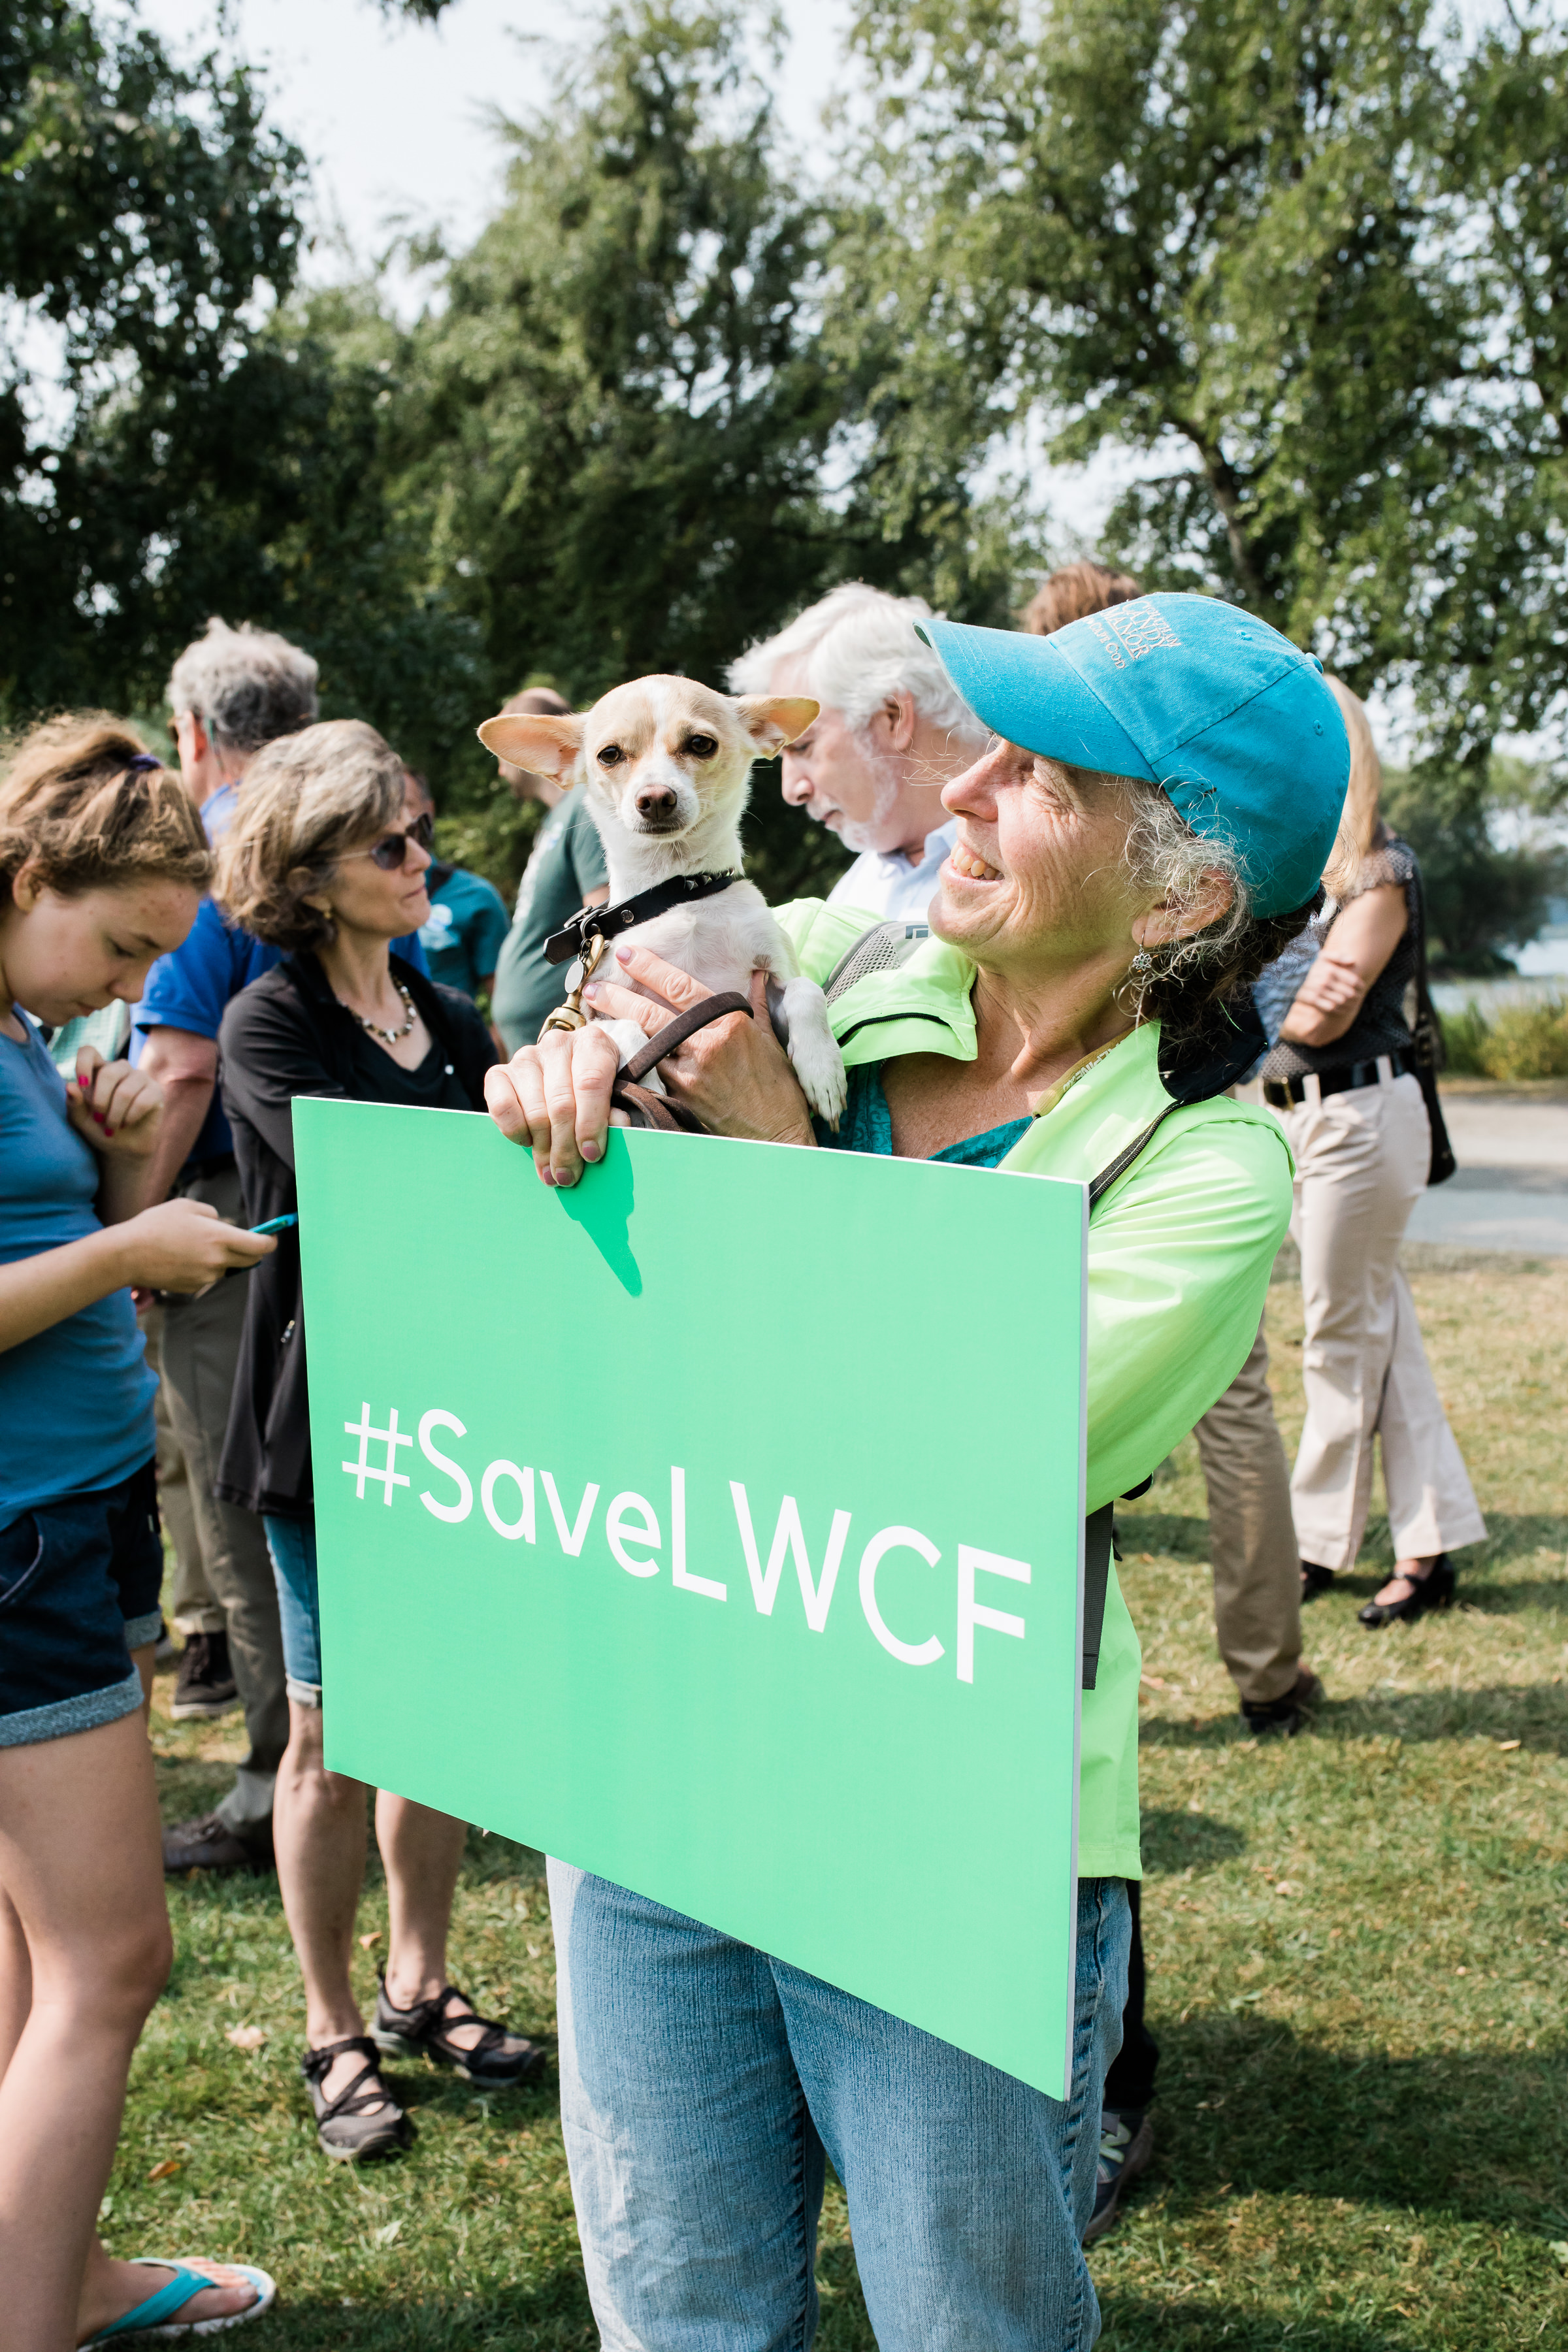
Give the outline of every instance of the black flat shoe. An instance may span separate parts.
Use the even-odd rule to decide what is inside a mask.
[[[1334,1572],[1316,1564],[1303,1559],[1300,1563],[1300,1599],[1305,1602],[1332,1589],[1336,1580]]]
[[[1447,1553],[1439,1555],[1423,1578],[1404,1577],[1413,1589],[1405,1598],[1391,1602],[1368,1601],[1358,1613],[1360,1622],[1371,1629],[1379,1629],[1394,1621],[1413,1621],[1432,1611],[1451,1606],[1457,1584],[1456,1571]]]
[[[373,2028],[375,2043],[387,2055],[425,2054],[482,2087],[510,2087],[536,2079],[546,2067],[546,2051],[522,2037],[511,2035],[502,2023],[479,2018],[470,2006],[453,2013],[452,2003],[467,2001],[467,1996],[448,1983],[437,1997],[400,2011],[389,2001],[383,1973]],[[482,2029],[470,2047],[456,2040],[456,2029],[475,2024]]]
[[[1241,1701],[1240,1711],[1251,1734],[1257,1738],[1294,1737],[1303,1729],[1324,1699],[1324,1687],[1320,1678],[1309,1669],[1301,1669],[1290,1691],[1269,1702]]]
[[[412,2121],[397,2105],[380,2077],[377,2045],[367,2037],[344,2038],[307,2051],[300,2063],[317,2120],[319,2144],[326,2155],[334,2159],[354,2161],[390,2155],[407,2147],[415,2135]],[[344,2088],[328,2101],[321,2085],[338,2056],[353,2053],[364,2062]]]

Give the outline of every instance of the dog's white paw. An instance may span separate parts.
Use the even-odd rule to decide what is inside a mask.
[[[649,1043],[646,1032],[635,1022],[627,1018],[606,1020],[595,1024],[603,1027],[616,1044],[621,1070]],[[650,1092],[662,1095],[666,1090],[656,1068],[638,1082]]]
[[[797,1029],[787,1048],[800,1085],[815,1115],[836,1128],[847,1102],[847,1081],[841,1052],[833,1037]]]

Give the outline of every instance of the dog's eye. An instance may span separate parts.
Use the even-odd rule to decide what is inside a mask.
[[[706,734],[693,734],[687,739],[684,748],[688,754],[699,759],[705,760],[712,757],[719,748],[717,740]]]
[[[602,748],[597,754],[598,762],[608,769],[621,763],[626,756],[621,747],[612,743]]]

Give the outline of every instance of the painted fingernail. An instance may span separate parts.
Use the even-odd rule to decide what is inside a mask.
[[[541,1181],[547,1186],[553,1187],[556,1181],[552,1171],[547,1168],[541,1171]]]
[[[616,951],[617,961],[628,964],[637,951],[629,943],[622,943],[617,945]]]
[[[588,1162],[597,1161],[601,1156],[602,1146],[596,1141],[589,1140],[581,1145],[582,1156]]]
[[[100,1125],[104,1124],[104,1114],[95,1109],[90,1113],[95,1121]]]
[[[115,1131],[113,1129],[106,1124],[104,1130],[106,1138],[112,1137]]]

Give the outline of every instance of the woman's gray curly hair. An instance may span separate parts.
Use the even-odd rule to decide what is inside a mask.
[[[267,744],[247,771],[237,815],[221,848],[215,895],[232,919],[257,937],[291,952],[329,945],[336,932],[331,918],[307,901],[330,890],[341,857],[366,846],[398,818],[405,802],[403,761],[374,728],[358,719],[321,722]]]
[[[1191,908],[1205,896],[1216,873],[1229,884],[1229,903],[1221,917],[1197,931],[1150,950],[1145,969],[1133,968],[1124,995],[1137,1021],[1160,1020],[1168,1037],[1192,1036],[1209,1029],[1228,1002],[1241,992],[1299,934],[1322,900],[1321,887],[1301,908],[1263,919],[1251,912],[1250,893],[1235,847],[1222,836],[1201,836],[1192,830],[1160,785],[1145,780],[1068,768],[1067,773],[1082,791],[1118,791],[1131,808],[1122,856],[1138,884],[1177,909]]]

